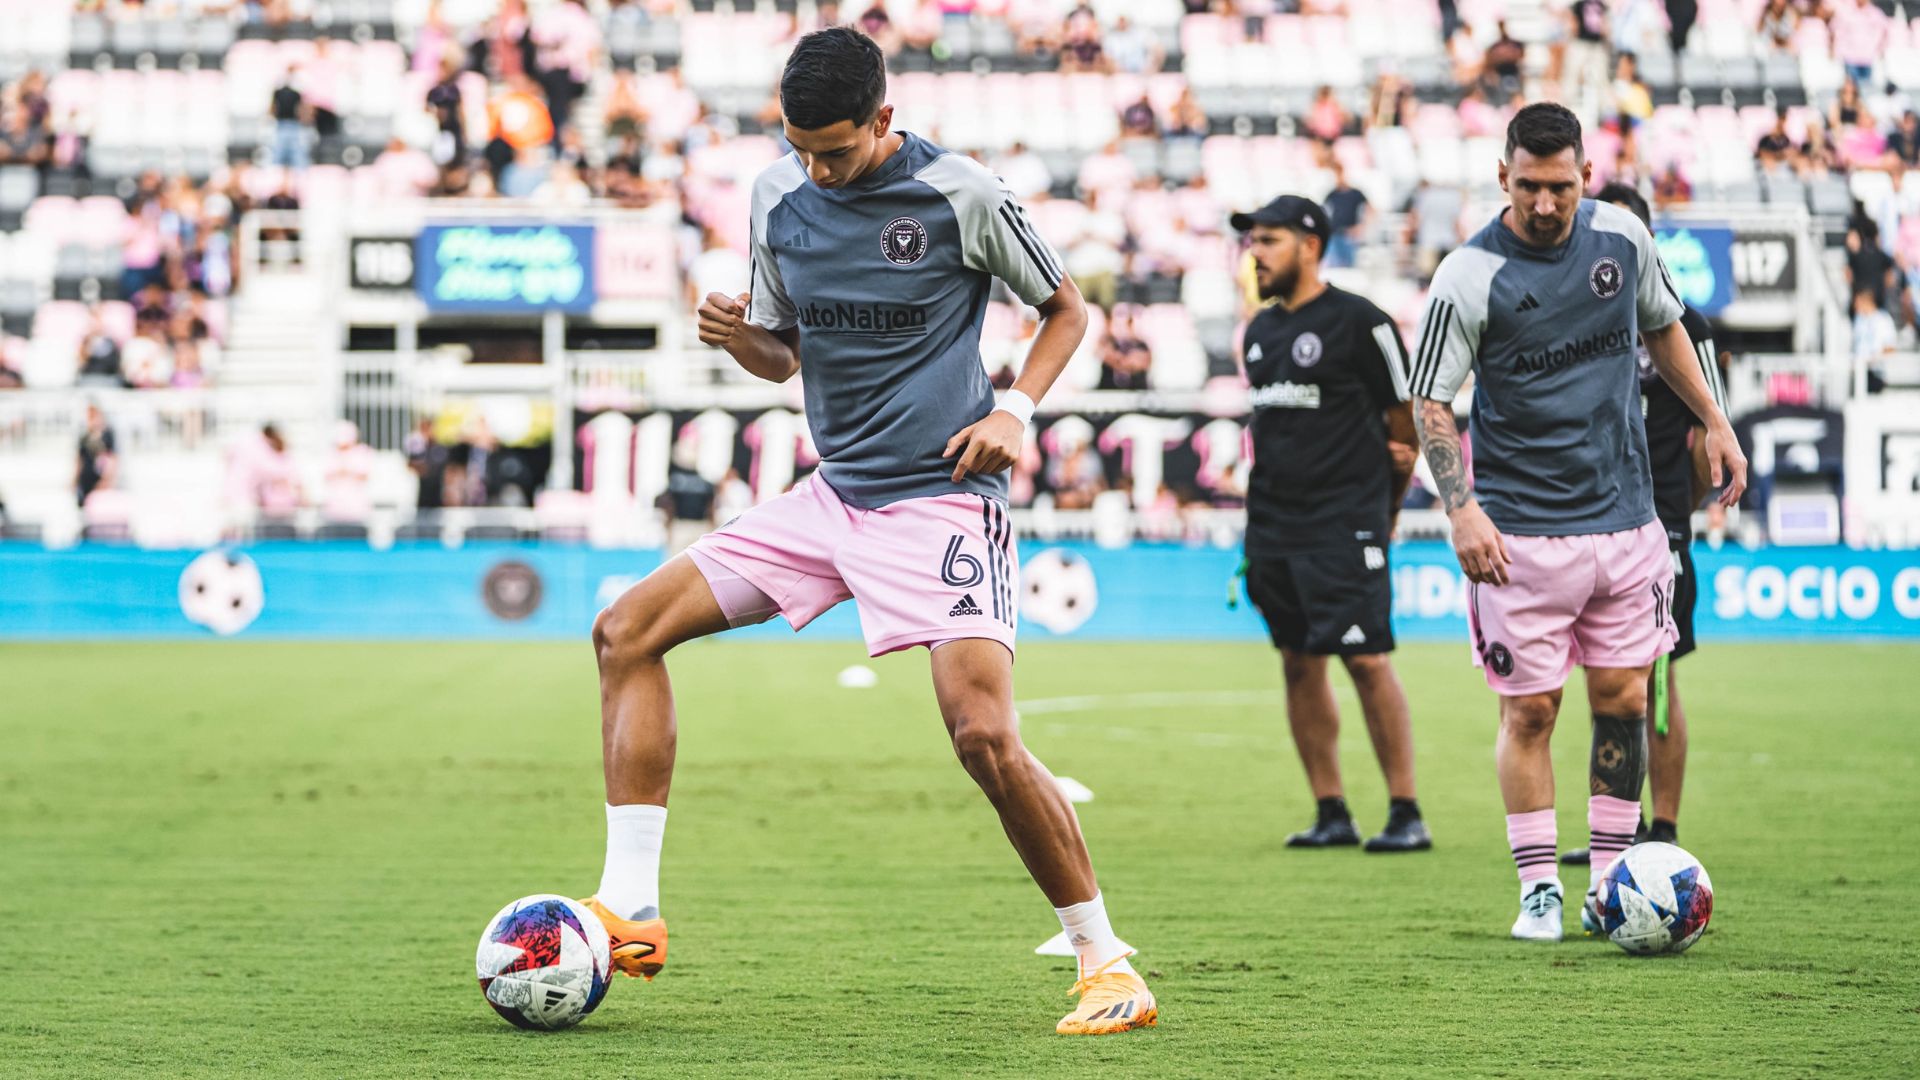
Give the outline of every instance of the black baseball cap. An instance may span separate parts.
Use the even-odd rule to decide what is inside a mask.
[[[1240,232],[1250,231],[1256,225],[1292,228],[1318,237],[1324,249],[1331,233],[1325,211],[1314,200],[1294,195],[1282,195],[1252,213],[1235,213],[1228,219],[1232,228]]]

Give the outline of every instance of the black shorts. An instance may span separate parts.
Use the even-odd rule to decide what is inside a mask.
[[[1390,652],[1394,647],[1391,622],[1391,578],[1385,546],[1356,544],[1286,555],[1249,557],[1247,584],[1249,598],[1265,619],[1275,647],[1316,655],[1354,655]]]
[[[1698,593],[1696,574],[1689,541],[1674,541],[1669,539],[1674,569],[1674,584],[1671,593],[1670,611],[1677,634],[1677,642],[1669,655],[1671,660],[1678,660],[1692,653],[1696,648],[1694,616]]]

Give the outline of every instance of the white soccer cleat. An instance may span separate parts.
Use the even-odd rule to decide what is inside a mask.
[[[1523,887],[1519,914],[1511,930],[1511,936],[1517,940],[1557,942],[1563,940],[1563,888],[1558,880],[1545,880]]]

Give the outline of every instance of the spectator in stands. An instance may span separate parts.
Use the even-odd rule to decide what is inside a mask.
[[[1014,196],[1024,203],[1045,195],[1052,186],[1051,175],[1044,161],[1021,141],[1016,140],[992,167]]]
[[[1346,131],[1350,118],[1345,108],[1335,96],[1331,86],[1322,84],[1316,91],[1303,122],[1304,129],[1324,146],[1329,146]]]
[[[482,34],[475,42],[470,53],[469,67],[477,71],[489,73],[496,79],[505,82],[521,76],[531,77],[537,70],[531,26],[524,0],[501,0],[499,9],[485,25]]]
[[[96,404],[89,402],[86,413],[86,429],[79,439],[74,482],[78,504],[83,505],[94,491],[114,488],[117,475],[117,461],[115,437],[107,422],[104,414]]]
[[[458,82],[461,71],[460,53],[456,47],[447,44],[437,66],[437,79],[427,92],[426,105],[436,124],[436,134],[429,153],[435,163],[443,170],[457,166],[464,167],[468,154],[463,97]]]
[[[1769,53],[1793,53],[1793,41],[1798,29],[1801,13],[1794,0],[1767,0],[1756,25],[1756,36],[1763,49]]]
[[[1903,170],[1920,169],[1920,114],[1910,107],[1902,115],[1896,126],[1886,137],[1884,168],[1898,176]]]
[[[889,14],[884,0],[872,0],[871,4],[856,18],[856,24],[861,31],[874,40],[888,57],[897,55],[902,45],[901,36]]]
[[[1852,295],[1869,294],[1877,310],[1887,308],[1890,296],[1896,287],[1896,266],[1892,257],[1881,247],[1878,224],[1863,212],[1856,211],[1845,238],[1849,286]]]
[[[1565,90],[1569,105],[1576,111],[1589,115],[1595,112],[1605,92],[1610,34],[1610,22],[1606,0],[1576,0],[1566,9],[1571,37],[1566,52]]]
[[[1463,240],[1459,222],[1464,196],[1460,189],[1433,185],[1422,177],[1405,206],[1407,240],[1414,249],[1416,269],[1422,281],[1430,280],[1440,260]]]
[[[554,137],[554,123],[532,79],[524,74],[509,79],[506,88],[489,103],[490,138],[484,152],[495,191],[502,196],[524,198],[543,182],[550,159],[550,145]]]
[[[1639,75],[1637,57],[1631,52],[1622,52],[1616,59],[1615,78],[1613,84],[1613,106],[1616,113],[1637,122],[1648,120],[1653,114],[1653,103],[1651,90]]]
[[[729,245],[721,233],[709,226],[701,226],[701,251],[689,263],[685,276],[686,301],[689,310],[695,309],[706,296],[716,293],[729,297],[737,297],[750,289],[750,263],[746,256]]]
[[[1485,50],[1478,82],[1494,100],[1504,100],[1520,90],[1522,78],[1522,67],[1525,56],[1525,46],[1511,35],[1505,19],[1497,21],[1497,37]]]
[[[589,186],[581,177],[579,169],[572,157],[562,157],[550,166],[546,178],[530,195],[532,201],[544,206],[581,208],[587,206],[593,198],[593,193]]]
[[[273,165],[298,170],[305,170],[312,160],[308,139],[308,114],[302,93],[296,86],[299,70],[297,65],[289,64],[285,69],[280,83],[272,92],[268,112],[275,123],[269,159]]]
[[[542,8],[530,31],[537,48],[536,57],[539,68],[539,83],[544,91],[554,132],[552,142],[557,149],[560,145],[560,133],[568,124],[574,103],[582,96],[598,62],[602,41],[599,23],[581,0],[559,0]]]
[[[120,387],[126,385],[121,374],[121,348],[104,325],[100,307],[93,307],[91,323],[79,346],[77,384],[83,386]]]
[[[1698,17],[1698,0],[1665,0],[1668,26],[1668,42],[1672,52],[1678,54],[1685,51],[1691,30]]]
[[[456,449],[453,461],[462,466],[459,478],[464,485],[459,494],[459,501],[450,505],[491,506],[498,491],[499,443],[484,415],[475,414],[468,424],[461,447]],[[450,488],[455,476],[450,468],[449,480]]]
[[[1143,93],[1139,99],[1125,107],[1120,114],[1120,127],[1123,140],[1157,140],[1160,136],[1158,119],[1149,96]]]
[[[1125,220],[1115,207],[1124,203],[1125,193],[1112,189],[1091,188],[1083,197],[1088,212],[1082,217],[1078,236],[1062,239],[1061,247],[1067,271],[1078,285],[1087,302],[1105,309],[1113,307],[1119,296],[1119,282],[1126,269],[1129,238]]]
[[[1788,131],[1788,108],[1784,105],[1776,107],[1774,126],[1761,136],[1755,147],[1755,161],[1762,171],[1771,171],[1791,167],[1795,148]]]
[[[1371,211],[1366,196],[1348,183],[1344,165],[1336,159],[1332,163],[1334,185],[1323,201],[1330,230],[1325,265],[1335,268],[1354,266],[1358,246]]]
[[[630,69],[615,70],[603,117],[603,125],[609,139],[621,144],[630,139],[634,140],[635,149],[645,137],[650,114],[641,100],[636,74]]]
[[[332,47],[331,39],[322,33],[314,40],[314,53],[301,68],[300,85],[308,120],[320,145],[328,147],[338,139],[341,129],[337,91],[338,87],[348,76]]]
[[[1119,390],[1142,391],[1150,389],[1151,352],[1147,344],[1133,332],[1131,317],[1116,313],[1101,344],[1102,368],[1097,388],[1103,390]]]
[[[122,270],[121,295],[134,296],[151,284],[158,284],[164,277],[161,265],[164,251],[160,228],[161,209],[157,202],[146,195],[137,193],[130,203],[124,228],[121,254]]]
[[[1807,179],[1823,177],[1838,168],[1839,160],[1834,146],[1818,117],[1808,119],[1806,138],[1800,146],[1795,162],[1795,167],[1802,177]]]
[[[44,126],[44,120],[36,121],[27,104],[16,94],[7,99],[0,99],[0,164],[29,165],[42,168],[51,159],[53,138]]]
[[[406,456],[408,469],[418,478],[416,508],[422,510],[439,509],[444,501],[446,468],[451,456],[450,449],[435,438],[433,419],[424,417],[417,422],[416,429],[404,438],[402,448]]]
[[[173,372],[172,350],[164,335],[163,324],[141,323],[123,348],[121,374],[126,385],[137,388],[156,388],[171,384]]]
[[[426,195],[441,179],[442,173],[430,156],[411,146],[396,133],[368,168],[377,181],[376,188],[387,200],[404,201]]]
[[[1842,85],[1834,100],[1830,103],[1826,116],[1829,130],[1837,141],[1845,130],[1857,125],[1870,125],[1875,121],[1862,100],[1858,83],[1850,77]]]
[[[327,521],[360,523],[366,520],[372,509],[370,487],[376,452],[360,439],[357,427],[351,420],[340,420],[335,426],[334,444],[323,473],[322,515]]]
[[[1655,183],[1654,192],[1654,204],[1662,210],[1687,204],[1692,200],[1692,186],[1682,173],[1677,162],[1670,162]]]
[[[253,506],[264,519],[289,518],[305,500],[297,465],[288,451],[284,438],[275,425],[267,424],[262,427],[260,437],[248,462],[247,487]]]
[[[1108,55],[1102,42],[1098,20],[1092,8],[1083,4],[1069,12],[1063,27],[1059,51],[1059,70],[1063,73],[1087,73],[1112,74],[1115,69],[1113,59]]]
[[[1871,0],[1834,0],[1828,15],[1832,55],[1843,64],[1849,83],[1864,84],[1871,80],[1875,65],[1888,44],[1890,18]]]
[[[1210,133],[1210,122],[1207,115],[1194,96],[1190,85],[1182,84],[1181,93],[1173,105],[1164,136],[1169,140],[1186,139],[1197,141],[1204,139]]]
[[[1877,393],[1885,387],[1884,360],[1897,350],[1898,330],[1892,317],[1882,306],[1880,299],[1870,290],[1860,290],[1853,293],[1852,354],[1855,362],[1868,366],[1868,392]]]
[[[1363,124],[1364,129],[1399,127],[1410,123],[1415,102],[1412,87],[1402,82],[1399,76],[1390,71],[1381,73],[1370,90],[1368,109]]]
[[[1111,58],[1114,71],[1131,74],[1156,74],[1165,63],[1165,51],[1150,35],[1133,24],[1127,15],[1121,13],[1106,35],[1104,43],[1106,51]]]

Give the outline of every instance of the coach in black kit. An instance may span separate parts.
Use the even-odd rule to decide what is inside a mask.
[[[1354,683],[1391,798],[1387,827],[1364,845],[1373,852],[1421,850],[1432,846],[1415,798],[1408,705],[1388,657],[1393,647],[1388,546],[1415,459],[1405,348],[1391,319],[1366,299],[1322,282],[1318,268],[1330,233],[1323,209],[1310,199],[1284,195],[1254,213],[1233,215],[1232,226],[1247,235],[1261,298],[1278,301],[1258,311],[1247,327],[1242,351],[1250,387],[1254,465],[1248,495],[1247,590],[1282,654],[1290,727],[1319,807],[1315,826],[1287,838],[1293,847],[1351,846],[1361,842],[1344,800],[1337,755],[1339,718],[1327,672],[1327,656],[1339,656]]]

